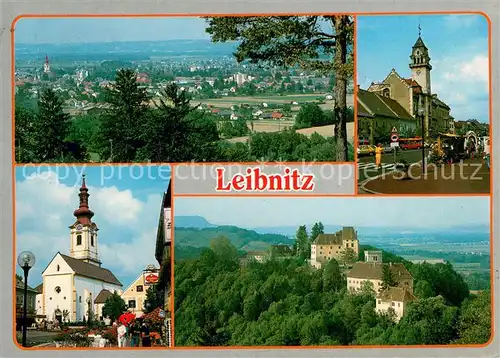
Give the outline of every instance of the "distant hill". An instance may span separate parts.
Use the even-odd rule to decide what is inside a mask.
[[[176,217],[175,226],[175,246],[189,246],[197,248],[205,247],[209,247],[212,239],[223,236],[231,240],[234,246],[243,251],[262,250],[266,250],[270,245],[282,243],[291,245],[294,242],[284,235],[274,234],[260,234],[252,230],[243,229],[233,226],[225,226],[198,228],[187,228],[178,226]]]
[[[204,217],[200,216],[175,216],[174,218],[174,222],[175,228],[194,228],[199,229],[215,227],[217,226],[208,222]]]

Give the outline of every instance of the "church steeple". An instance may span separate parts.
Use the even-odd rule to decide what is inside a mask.
[[[421,28],[419,23],[418,30],[418,37],[415,43],[412,48],[409,66],[412,72],[412,79],[416,81],[422,88],[424,93],[431,94],[431,79],[430,72],[432,69],[430,62],[431,59],[429,55],[429,51],[424,42],[422,38]]]
[[[79,194],[79,208],[74,211],[73,214],[76,218],[76,222],[70,226],[70,235],[71,239],[70,252],[70,256],[88,263],[100,266],[101,264],[98,257],[97,234],[98,229],[96,224],[91,220],[94,214],[90,209],[88,199],[90,195],[86,184],[85,175],[83,175]]]
[[[87,225],[91,223],[91,220],[94,214],[89,207],[89,203],[88,199],[90,195],[88,192],[88,188],[86,187],[85,174],[82,177],[82,183],[80,188],[79,199],[79,208],[75,210],[73,214],[82,225]]]

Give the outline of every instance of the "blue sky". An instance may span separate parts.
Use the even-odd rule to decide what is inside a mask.
[[[35,286],[42,282],[41,273],[53,256],[59,251],[64,254],[69,254],[69,226],[75,222],[73,211],[80,205],[78,196],[82,173],[86,174],[86,182],[89,189],[89,206],[95,214],[93,221],[99,226],[99,255],[104,267],[109,269],[118,277],[125,287],[139,275],[144,267],[149,264],[157,264],[154,255],[157,227],[160,213],[163,192],[167,191],[170,175],[170,168],[166,166],[152,166],[148,167],[130,166],[117,167],[107,166],[94,167],[68,166],[45,166],[33,167],[16,167],[16,249],[18,253],[24,250],[31,250],[36,255],[36,265],[30,273],[29,284]]]
[[[481,15],[407,15],[403,16],[357,16],[357,57],[358,83],[362,89],[366,89],[371,82],[383,81],[393,67],[404,79],[412,76],[408,66],[411,49],[418,37],[418,26],[420,22],[422,32],[422,38],[430,53],[432,69],[431,80],[432,91],[451,107],[451,114],[458,120],[466,120],[470,118],[476,118],[482,122],[489,122],[488,101],[488,21]]]
[[[22,18],[17,22],[15,30],[15,41],[19,43],[80,43],[126,41],[156,41],[178,39],[210,39],[205,32],[205,20],[194,17],[151,17],[146,18]]]
[[[395,227],[412,228],[427,227],[442,228],[458,226],[489,224],[489,198],[485,197],[404,197],[336,198],[184,198],[175,198],[174,207],[175,216],[189,216],[198,215],[203,217],[212,224],[221,225],[233,225],[245,228],[288,226],[294,226],[322,221],[324,225],[377,227]]]

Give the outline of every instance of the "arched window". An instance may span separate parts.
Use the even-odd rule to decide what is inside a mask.
[[[91,246],[94,246],[94,236],[92,233],[91,238]]]
[[[77,235],[77,240],[76,244],[77,246],[82,244],[82,237],[81,235]]]

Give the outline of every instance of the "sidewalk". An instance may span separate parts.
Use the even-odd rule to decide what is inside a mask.
[[[409,171],[409,179],[404,180],[400,179],[402,174],[396,171],[384,174],[378,177],[365,180],[361,185],[360,190],[375,194],[490,194],[490,171],[486,165],[482,163],[482,159],[475,159],[473,160],[466,160],[462,163],[451,164],[445,164],[441,166],[430,164],[426,174],[422,176],[421,163],[414,164]]]

